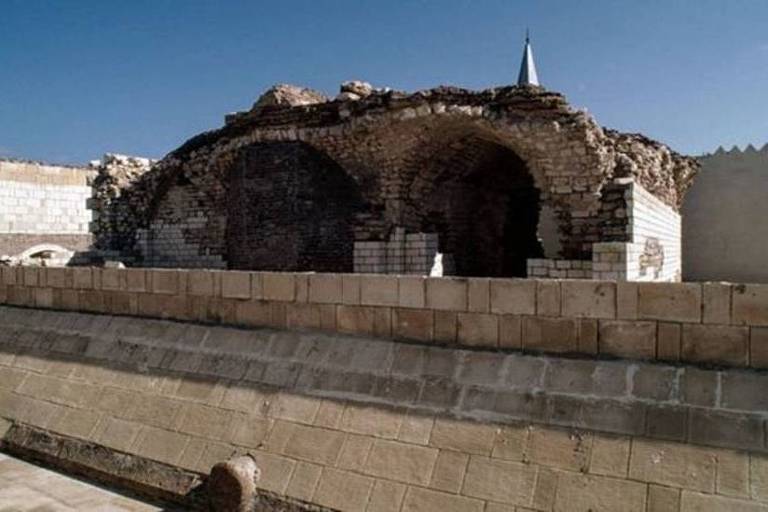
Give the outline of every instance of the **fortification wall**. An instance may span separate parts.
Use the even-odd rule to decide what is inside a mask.
[[[259,490],[302,510],[395,511],[660,511],[768,511],[765,373],[734,366],[768,367],[758,356],[767,341],[762,332],[768,324],[768,286],[463,279],[415,279],[411,277],[153,270],[5,268],[0,288],[3,301],[35,308],[0,306],[0,436],[5,450],[39,454],[72,467],[110,474],[179,496],[195,488],[214,464],[235,454],[252,453],[262,471]],[[520,349],[535,349],[525,341],[509,345],[497,338],[500,325],[518,319],[525,325],[547,319],[566,326],[571,319],[595,327],[590,353],[616,345],[616,332],[624,332],[622,359],[606,360],[520,353]],[[571,347],[569,329],[523,331],[533,341],[544,332],[552,345],[537,347],[551,353]],[[422,332],[423,312],[448,339],[430,337],[414,344],[394,341],[409,332]],[[745,359],[712,359],[712,350],[732,343],[745,336]],[[668,353],[682,333],[682,346],[675,364],[638,360]],[[197,323],[201,320],[246,325],[292,326],[290,330],[259,327],[239,328]],[[656,335],[651,356],[639,327]],[[497,317],[496,333],[483,328],[490,317]],[[53,311],[48,308],[97,311],[102,314]],[[172,317],[188,321],[158,320],[146,317]]]
[[[712,280],[740,280],[754,282],[768,282],[768,269],[764,263],[768,244],[768,205],[764,199],[768,186],[768,143],[759,152],[750,146],[742,152],[737,148],[727,152],[722,150],[700,158],[701,172],[694,181],[682,208],[683,222],[682,226],[683,242],[684,278],[691,281]]]
[[[93,172],[82,168],[54,166],[36,163],[0,160],[0,236],[0,255],[16,256],[37,245],[46,244],[58,245],[70,251],[86,250],[90,244],[89,224],[93,216],[86,204],[92,193],[89,182]]]

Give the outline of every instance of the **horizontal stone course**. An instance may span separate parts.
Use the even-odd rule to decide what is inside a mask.
[[[768,325],[761,314],[768,305],[768,296],[760,286],[717,283],[616,283],[607,281],[490,279],[230,271],[75,268],[48,269],[5,267],[0,275],[0,303],[15,305],[256,326],[285,327],[407,339],[421,342],[561,353],[569,353],[761,368],[768,368],[768,343],[763,343]]]
[[[0,338],[0,375],[18,375],[0,382],[0,418],[11,423],[22,422],[196,472],[207,472],[211,465],[236,453],[252,452],[262,472],[259,488],[341,510],[510,510],[647,510],[645,506],[688,501],[693,510],[767,509],[764,475],[768,473],[768,452],[763,444],[765,401],[757,390],[764,388],[766,375],[748,370],[708,370],[630,361],[595,361],[401,344],[389,341],[264,329],[253,330],[67,312],[0,307],[0,318],[6,328]],[[275,386],[258,372],[226,374],[200,373],[223,355],[247,362],[248,368],[296,365],[323,377],[307,388],[286,380]],[[434,381],[440,391],[458,385],[459,393],[433,394],[427,407],[395,389],[405,381],[418,382],[417,397]],[[687,411],[680,440],[671,440],[679,409]],[[80,336],[82,343],[50,345],[50,339]],[[707,403],[688,392],[689,388],[712,398]],[[388,394],[379,393],[383,377],[388,377]],[[462,408],[474,392],[474,409]]]

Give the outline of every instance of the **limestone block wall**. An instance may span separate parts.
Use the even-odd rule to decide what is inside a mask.
[[[768,250],[768,203],[764,200],[768,186],[768,143],[759,151],[750,145],[743,151],[736,148],[726,152],[722,148],[713,154],[705,155],[699,159],[702,171],[694,182],[689,195],[683,205],[683,276],[685,280],[697,281],[710,280],[744,280],[752,282],[768,282],[768,268],[765,264],[765,255]]]
[[[422,343],[534,352],[580,354],[768,369],[768,286],[753,284],[701,283],[641,283],[583,280],[540,280],[334,274],[87,268],[48,269],[3,267],[0,303],[89,312],[106,312],[257,327],[304,329],[407,340]]]
[[[61,246],[71,251],[87,249],[90,243],[89,225],[93,216],[86,203],[92,194],[89,181],[93,173],[86,169],[45,165],[34,163],[0,160],[0,254],[15,256],[39,244],[52,244]]]
[[[528,277],[563,278],[588,278],[602,280],[653,281],[680,281],[682,273],[681,238],[681,217],[679,213],[642,187],[632,179],[621,179],[611,186],[608,192],[618,197],[609,201],[610,215],[605,216],[603,228],[605,240],[591,244],[592,260],[528,259],[527,264]]]
[[[634,511],[708,511],[765,512],[768,508],[765,374],[748,369],[700,367],[622,359],[612,361],[522,354],[517,351],[404,343],[367,336],[324,335],[315,331],[238,328],[146,318],[194,313],[226,322],[258,318],[263,312],[253,294],[269,298],[269,318],[290,325],[322,305],[328,323],[337,281],[350,302],[387,302],[392,281],[411,304],[402,310],[420,311],[410,278],[374,277],[375,281],[344,285],[344,278],[363,279],[367,276],[188,271],[4,268],[5,301],[31,295],[40,303],[34,308],[0,306],[0,444],[4,450],[44,456],[66,467],[99,471],[145,487],[159,487],[181,499],[216,463],[235,454],[252,453],[262,472],[259,491],[280,501],[256,510],[312,510],[425,512],[534,510],[543,512]],[[706,320],[767,325],[765,286],[728,287],[729,308],[722,294],[707,293]],[[669,304],[687,303],[674,291],[703,292],[701,285],[618,283],[638,288],[636,306],[622,306],[641,316],[686,313]],[[579,318],[610,294],[602,281],[591,295],[586,288],[562,292],[567,313]],[[554,281],[529,281],[539,286],[533,302],[552,312]],[[513,288],[489,297],[490,305],[512,307],[525,293]],[[480,280],[439,279],[426,282],[467,284],[466,299],[476,307]],[[387,327],[385,306],[375,306],[373,316],[381,334]],[[715,331],[725,341],[724,324],[703,324],[697,333]],[[50,307],[92,310],[103,314],[46,310]],[[437,295],[447,301],[457,297],[444,287]],[[428,283],[425,299],[435,306],[433,293]],[[649,290],[666,292],[651,298]]]
[[[354,273],[410,274],[429,275],[434,265],[439,246],[439,235],[432,233],[412,233],[406,234],[404,228],[397,228],[388,241],[370,241],[354,242]],[[442,255],[443,275],[451,275],[453,271],[450,255]]]

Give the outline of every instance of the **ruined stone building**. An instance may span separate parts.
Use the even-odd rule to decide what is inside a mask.
[[[189,267],[276,270],[428,274],[439,260],[444,273],[466,276],[521,276],[655,280],[681,279],[680,206],[697,167],[694,161],[642,136],[603,129],[588,113],[570,107],[563,96],[540,87],[530,46],[526,43],[518,85],[476,91],[444,86],[413,93],[374,88],[363,82],[347,82],[333,101],[316,91],[281,84],[267,91],[249,111],[227,115],[223,127],[196,136],[152,166],[136,161],[120,160],[100,164],[94,184],[94,247],[104,257],[151,267]]]

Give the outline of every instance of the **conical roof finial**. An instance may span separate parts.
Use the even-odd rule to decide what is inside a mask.
[[[529,32],[528,28],[526,28],[526,34],[524,50],[517,85],[520,86],[526,86],[531,85],[536,86],[540,86],[538,79],[536,68],[530,43]]]

